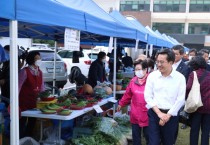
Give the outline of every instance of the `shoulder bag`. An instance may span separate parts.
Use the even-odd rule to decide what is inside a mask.
[[[203,106],[202,99],[201,101],[200,85],[198,80],[197,75],[195,71],[193,71],[194,77],[192,87],[188,95],[188,97],[185,103],[184,111],[186,111],[188,113],[192,113],[196,111],[199,107]],[[202,81],[205,76],[206,72],[207,71],[205,71],[202,76],[200,80],[200,82]]]

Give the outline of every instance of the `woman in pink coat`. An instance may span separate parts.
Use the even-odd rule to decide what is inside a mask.
[[[130,117],[130,121],[132,125],[132,129],[133,145],[141,145],[141,130],[143,130],[144,136],[146,140],[147,145],[148,145],[149,140],[148,137],[148,118],[146,104],[144,97],[144,92],[146,81],[148,74],[148,65],[146,60],[142,61],[143,60],[140,60],[134,63],[135,69],[135,77],[133,78],[132,79],[126,89],[126,91],[119,103],[117,110],[118,111],[122,110],[121,109],[121,107],[123,107],[129,104],[131,105]]]

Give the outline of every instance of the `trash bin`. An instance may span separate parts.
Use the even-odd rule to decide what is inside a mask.
[[[2,142],[3,127],[4,121],[3,113],[5,106],[5,104],[4,103],[0,103],[0,145],[2,145],[3,140]]]

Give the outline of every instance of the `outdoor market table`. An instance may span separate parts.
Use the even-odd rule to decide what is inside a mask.
[[[61,144],[61,125],[62,121],[66,120],[70,120],[80,116],[92,110],[93,110],[95,105],[92,107],[88,107],[81,110],[73,110],[73,111],[70,115],[66,116],[59,115],[55,114],[44,114],[38,109],[34,109],[21,112],[21,116],[28,117],[30,117],[41,118],[40,133],[40,141],[38,142],[45,142],[42,140],[43,134],[43,124],[42,120],[43,118],[46,119],[54,119],[59,120],[59,135],[58,133],[59,139],[58,144]],[[118,101],[113,98],[115,97],[111,97],[109,98],[104,99],[96,104],[97,105],[101,106],[105,104],[110,102],[115,103]],[[116,106],[114,105],[113,105],[114,107]],[[57,145],[57,142],[56,143]]]
[[[121,73],[125,79],[126,77],[129,78],[133,78],[134,76],[134,72],[132,71],[130,72],[121,72]]]

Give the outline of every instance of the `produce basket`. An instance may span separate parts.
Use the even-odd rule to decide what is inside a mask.
[[[55,99],[51,101],[37,101],[37,108],[40,109],[51,103],[56,103],[57,101],[57,99]]]

